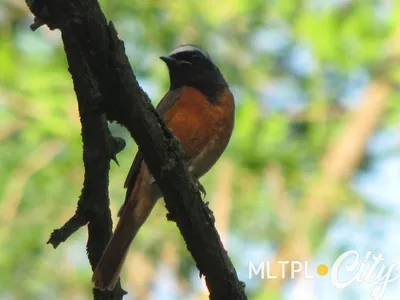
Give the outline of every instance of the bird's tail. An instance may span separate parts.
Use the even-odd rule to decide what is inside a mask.
[[[103,290],[112,290],[115,286],[118,280],[121,269],[124,262],[130,245],[142,225],[150,214],[158,198],[151,191],[151,185],[144,180],[143,175],[144,172],[140,172],[130,197],[126,204],[113,235],[110,240],[94,272],[92,279],[96,288]]]

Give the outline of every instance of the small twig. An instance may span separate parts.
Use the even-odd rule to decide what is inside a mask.
[[[88,223],[88,221],[87,217],[79,213],[78,209],[77,211],[73,217],[72,217],[59,229],[55,229],[52,233],[49,240],[48,240],[47,244],[51,244],[54,248],[56,248],[63,242],[64,242],[74,233],[80,228]]]
[[[110,151],[109,154],[110,159],[112,159],[119,167],[119,163],[116,155],[122,151],[126,147],[126,143],[124,139],[120,137],[115,137],[111,135],[108,135],[109,139],[108,143],[109,147],[108,147]]]
[[[39,28],[44,25],[46,25],[46,23],[42,20],[39,18],[35,17],[34,20],[34,22],[30,25],[30,29],[33,31],[35,31]]]

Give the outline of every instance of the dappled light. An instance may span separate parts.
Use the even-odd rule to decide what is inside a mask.
[[[101,0],[100,4],[108,20],[113,21],[140,84],[155,106],[169,88],[168,69],[159,58],[182,44],[197,44],[208,52],[227,80],[236,101],[235,125],[228,147],[213,169],[200,180],[207,191],[205,199],[214,213],[216,227],[241,280],[246,283],[246,293],[249,299],[323,299],[372,299],[372,283],[363,284],[355,282],[344,288],[335,285],[335,276],[348,281],[356,272],[346,272],[344,264],[336,275],[334,266],[340,256],[348,251],[355,251],[368,267],[374,264],[373,255],[384,255],[379,266],[394,263],[400,275],[400,101],[399,97],[400,65],[400,1],[285,0],[279,1],[161,1]],[[53,230],[63,225],[74,213],[83,182],[82,143],[77,102],[59,31],[42,26],[35,33],[28,29],[34,18],[22,1],[3,0],[0,4],[0,299],[92,299],[92,271],[86,255],[87,229],[82,228],[56,250],[46,244]],[[132,244],[121,274],[121,283],[129,294],[123,299],[208,299],[208,291],[175,223],[167,221],[164,201],[160,200]],[[125,197],[123,185],[137,147],[126,129],[112,122],[110,129],[113,135],[123,137],[128,145],[118,156],[119,166],[112,161],[109,186],[113,224]],[[400,289],[400,277],[382,289],[373,289],[374,296],[383,291],[383,299],[397,299]]]

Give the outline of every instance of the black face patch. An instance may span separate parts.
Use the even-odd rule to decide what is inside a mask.
[[[171,84],[170,90],[179,88],[183,86],[190,86],[197,89],[207,96],[210,102],[216,102],[220,93],[227,87],[226,81],[224,79],[218,68],[216,67],[207,53],[198,47],[191,45],[185,45],[177,48],[170,53],[170,57],[177,61],[168,64]]]

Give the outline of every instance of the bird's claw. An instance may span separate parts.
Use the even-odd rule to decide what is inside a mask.
[[[205,199],[206,195],[206,191],[204,187],[200,182],[198,178],[195,178],[194,181],[195,185],[197,189],[200,193],[202,197],[203,201]],[[204,202],[204,206],[203,206],[206,213],[210,219],[213,224],[215,223],[215,219],[214,215],[212,211],[209,207],[209,202]]]
[[[204,209],[206,213],[210,219],[213,225],[214,223],[215,225],[215,217],[213,212],[209,207],[209,202],[204,202]]]
[[[203,199],[205,198],[207,193],[206,192],[205,188],[204,187],[200,182],[198,178],[194,179],[194,181],[196,188],[200,193]]]

